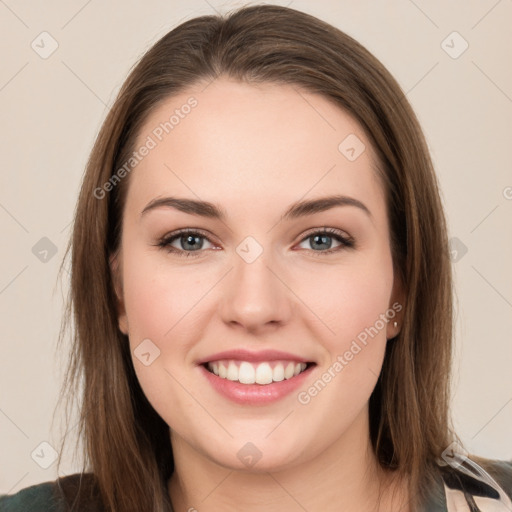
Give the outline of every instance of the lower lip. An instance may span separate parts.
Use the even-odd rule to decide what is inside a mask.
[[[203,365],[199,365],[200,370],[215,390],[225,397],[236,403],[246,405],[265,405],[276,401],[290,394],[301,386],[308,377],[315,365],[312,365],[298,375],[285,380],[264,385],[256,384],[243,384],[237,381],[231,381],[218,376],[208,371]]]

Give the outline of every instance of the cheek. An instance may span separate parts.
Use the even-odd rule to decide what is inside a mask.
[[[386,330],[382,318],[390,306],[390,301],[393,282],[393,273],[391,257],[385,253],[380,253],[380,258],[360,258],[352,264],[324,267],[319,266],[316,272],[309,272],[307,278],[301,278],[300,285],[300,295],[320,320],[323,326],[321,338],[328,346],[329,351],[341,350],[360,334],[376,325],[379,332],[379,338],[386,340]]]
[[[166,339],[172,337],[173,330],[182,329],[187,323],[187,315],[199,302],[204,293],[205,281],[200,282],[198,275],[191,271],[183,271],[176,265],[166,264],[165,257],[158,257],[148,254],[147,249],[145,254],[142,250],[138,256],[137,251],[127,252],[124,264],[124,297],[130,332],[133,337],[153,338],[162,342]]]
[[[184,393],[178,383],[187,378],[185,360],[199,333],[193,321],[194,315],[201,314],[200,299],[204,294],[207,283],[202,279],[202,285],[192,272],[185,272],[165,263],[165,258],[157,258],[144,250],[138,250],[126,251],[123,263],[123,284],[125,304],[129,328],[129,340],[134,368],[140,384],[147,398],[154,408],[170,426],[178,424],[183,420],[178,420],[173,410],[186,411],[193,409],[193,403],[188,394]],[[150,361],[148,365],[137,354],[150,352]],[[146,347],[142,351],[139,347]]]
[[[310,387],[299,390],[298,401],[310,413],[333,415],[330,434],[335,436],[338,431],[346,427],[346,422],[355,417],[367,402],[375,386],[381,370],[387,343],[386,328],[393,315],[390,302],[393,283],[393,271],[391,255],[385,250],[370,251],[362,258],[360,254],[349,264],[336,267],[324,268],[303,282],[302,293],[304,297],[309,289],[308,303],[321,321],[321,326],[315,329],[315,339],[323,345],[326,357],[317,375],[317,379]],[[336,415],[340,407],[344,412],[344,418]]]
[[[305,424],[312,429],[316,428],[314,418],[327,414],[330,419],[326,424],[323,435],[334,438],[347,427],[366,404],[377,382],[381,369],[387,344],[386,327],[394,314],[390,304],[393,276],[391,259],[374,260],[372,265],[353,265],[334,273],[331,268],[326,279],[319,279],[320,275],[311,280],[309,289],[314,290],[314,298],[318,315],[322,320],[322,328],[316,331],[317,340],[321,342],[328,356],[317,374],[317,378],[306,387],[300,390],[297,397],[301,409],[305,413]],[[314,281],[316,286],[312,287]]]

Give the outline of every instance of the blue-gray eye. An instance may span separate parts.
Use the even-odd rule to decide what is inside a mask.
[[[333,252],[341,249],[344,247],[353,247],[353,242],[351,238],[344,236],[337,230],[324,230],[312,233],[303,239],[302,243],[300,244],[309,243],[310,247],[304,247],[315,252]],[[333,247],[333,238],[338,244]]]
[[[204,241],[211,243],[208,238],[203,235],[202,234],[190,231],[181,232],[163,240],[161,245],[171,250],[190,252],[195,252],[204,248]]]

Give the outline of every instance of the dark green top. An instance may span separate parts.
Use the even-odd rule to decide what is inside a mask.
[[[74,505],[73,512],[103,512],[100,496],[93,475],[89,473],[83,474],[77,473],[59,479],[55,481],[38,484],[21,490],[14,495],[0,495],[0,512],[61,512],[68,511],[70,506]],[[427,502],[420,512],[448,512],[445,488],[462,493],[468,502],[468,510],[485,512],[485,506],[486,500],[499,500],[499,493],[496,489],[477,478],[471,478],[468,474],[449,466],[439,467],[439,477],[436,488],[433,489]],[[495,460],[489,473],[512,501],[512,461],[499,461]],[[79,495],[76,501],[77,491],[80,485],[83,491]],[[173,512],[171,506],[168,512]]]

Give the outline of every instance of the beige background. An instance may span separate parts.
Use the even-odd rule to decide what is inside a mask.
[[[37,2],[2,0],[0,4],[0,29],[3,39],[0,78],[0,103],[2,114],[2,135],[0,203],[1,246],[0,307],[2,318],[0,389],[0,492],[14,492],[31,484],[56,478],[55,463],[45,470],[32,459],[50,463],[51,451],[44,441],[58,449],[61,432],[49,431],[62,373],[61,353],[54,355],[62,305],[62,292],[55,280],[66,242],[80,180],[91,144],[111,102],[131,66],[149,46],[184,19],[217,11],[224,12],[246,2],[192,1],[110,1],[90,0]],[[459,434],[470,451],[493,458],[512,459],[512,229],[512,154],[511,150],[512,116],[512,0],[452,1],[393,0],[388,2],[344,0],[276,2],[309,12],[337,26],[360,41],[382,61],[396,77],[416,111],[425,130],[441,182],[452,237],[456,238],[457,259],[454,263],[458,301],[457,316],[457,357],[454,379],[453,415]],[[41,262],[32,249],[44,237],[50,239],[57,252]],[[45,60],[31,48],[32,40],[40,52],[51,49],[49,36],[37,37],[45,30],[58,42],[58,49]],[[79,468],[67,454],[64,472],[74,472]],[[467,50],[454,59],[467,41]]]

